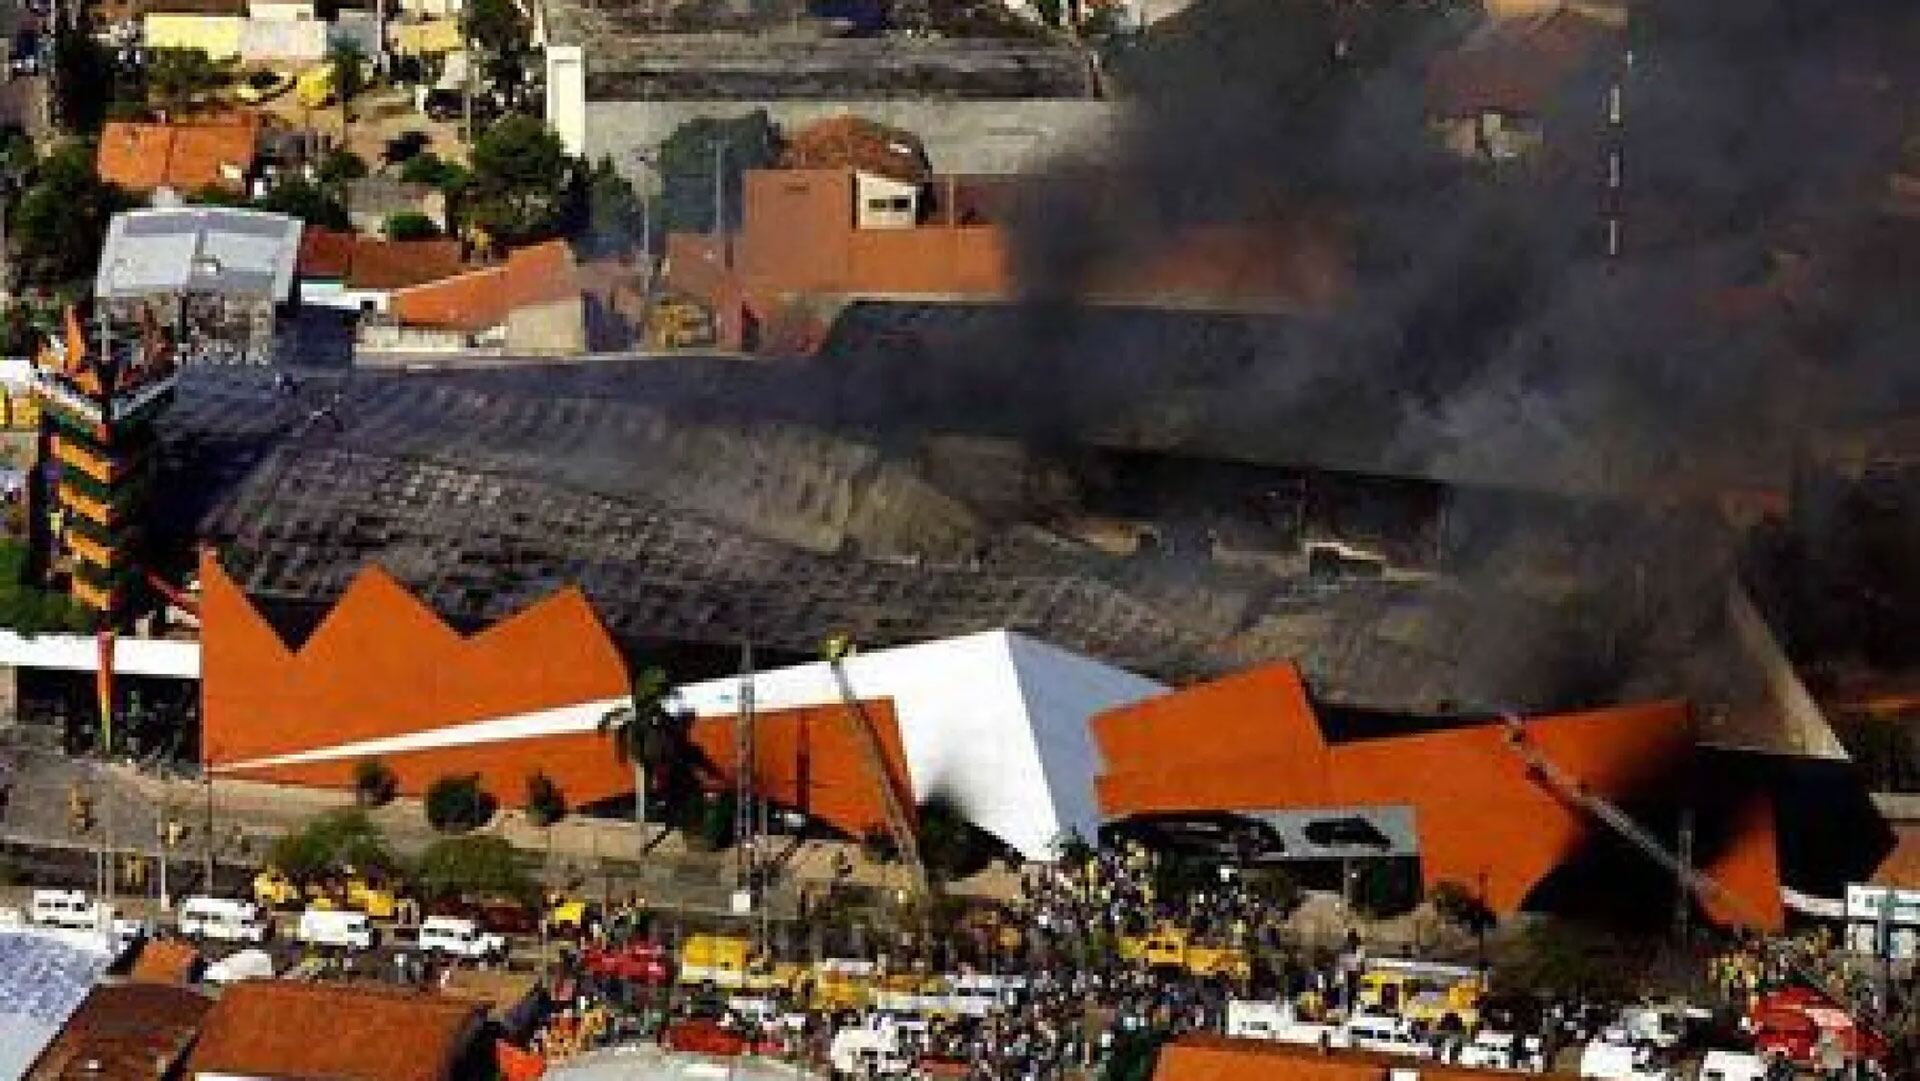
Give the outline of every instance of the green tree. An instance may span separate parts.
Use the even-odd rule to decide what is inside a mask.
[[[1150,1030],[1120,1032],[1116,1035],[1107,1061],[1101,1073],[1101,1081],[1149,1081],[1154,1075],[1160,1047],[1165,1041],[1164,1034]]]
[[[189,110],[199,104],[209,92],[230,82],[232,77],[232,64],[214,61],[205,50],[165,48],[153,50],[146,69],[146,84],[149,103],[170,113]]]
[[[253,204],[256,208],[286,214],[299,219],[310,225],[340,230],[350,229],[350,221],[345,207],[337,197],[322,186],[296,176],[290,176],[280,180],[275,186]]]
[[[477,50],[481,70],[491,85],[510,101],[518,103],[522,98],[526,80],[526,60],[532,49],[530,22],[515,0],[468,0],[462,13],[463,35]]]
[[[368,167],[364,159],[345,147],[336,147],[328,152],[321,160],[316,170],[316,178],[321,185],[336,191],[343,185],[350,181],[368,176]]]
[[[652,665],[635,674],[628,702],[604,714],[599,723],[599,732],[612,738],[615,755],[633,768],[636,794],[635,825],[644,835],[649,794],[649,777],[662,778],[670,807],[685,793],[679,778],[691,756],[691,715],[669,707],[670,685],[665,671]]]
[[[1065,10],[1063,0],[1035,0],[1035,6],[1043,24],[1050,28],[1057,29],[1061,27]]]
[[[469,220],[496,241],[518,243],[551,236],[565,214],[570,165],[557,136],[544,122],[528,116],[509,116],[490,126],[475,144],[471,155],[473,182],[465,204]]]
[[[619,174],[610,158],[603,156],[592,172],[586,183],[586,234],[582,239],[591,251],[603,254],[621,254],[633,250],[640,242],[645,232],[644,220],[645,208],[632,184]]]
[[[738,802],[733,789],[722,789],[713,793],[704,801],[699,826],[700,835],[705,844],[714,849],[725,849],[734,843]]]
[[[277,838],[269,850],[268,861],[296,880],[308,880],[326,875],[343,873],[349,868],[362,873],[390,872],[400,865],[383,833],[361,809],[342,809],[317,816],[300,829]]]
[[[100,130],[116,87],[117,68],[112,53],[92,37],[85,27],[62,19],[55,30],[53,87],[55,119],[63,131],[71,135],[92,135]]]
[[[492,818],[496,807],[495,799],[482,788],[477,773],[438,778],[427,790],[424,811],[430,824],[441,832],[461,833],[483,826]]]
[[[734,119],[699,118],[679,125],[660,146],[658,171],[661,179],[659,220],[668,231],[714,233],[714,175],[717,146],[725,220],[729,228],[737,228],[741,220],[742,171],[769,167],[777,161],[780,147],[778,132],[764,108]]]
[[[417,211],[401,211],[390,215],[382,224],[382,232],[389,240],[402,241],[431,239],[440,235],[439,229],[431,218]]]
[[[352,100],[368,88],[366,58],[358,44],[350,40],[342,40],[334,44],[328,52],[327,59],[334,92],[340,107],[343,129],[352,119],[350,108]]]
[[[565,816],[568,810],[564,795],[555,781],[542,771],[536,770],[526,778],[526,810],[529,820],[536,826],[545,827],[553,825]]]
[[[393,770],[378,758],[368,758],[360,761],[355,766],[354,779],[356,799],[362,807],[379,807],[391,802],[398,790],[398,779]]]
[[[429,151],[421,153],[406,161],[401,170],[401,179],[409,183],[425,184],[444,191],[460,186],[470,179],[470,175],[465,168],[456,163],[448,162]]]
[[[529,904],[539,901],[539,885],[523,864],[509,842],[497,836],[478,835],[436,840],[425,849],[416,866],[416,881],[428,899],[468,897],[483,898],[507,897]]]
[[[94,169],[92,144],[72,141],[63,144],[43,160],[32,185],[25,191],[13,213],[10,241],[17,272],[26,283],[47,288],[91,276],[112,213],[130,204],[124,193],[99,179]]]
[[[1604,930],[1556,918],[1545,918],[1528,922],[1523,932],[1504,945],[1493,963],[1492,984],[1498,991],[1544,998],[1626,999],[1636,993],[1650,959],[1659,953]]]

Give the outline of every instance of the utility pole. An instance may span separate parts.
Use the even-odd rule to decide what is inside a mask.
[[[722,245],[724,265],[731,265],[731,253],[725,247],[727,239],[727,226],[725,212],[725,190],[724,163],[727,143],[723,140],[715,140],[712,145],[713,155],[713,195],[714,233],[718,241]]]
[[[204,823],[203,838],[204,864],[202,889],[209,895],[215,895],[214,833],[215,829],[213,787],[211,775],[211,755],[202,755],[206,760],[203,764]]]
[[[1680,870],[1676,877],[1678,886],[1674,914],[1676,939],[1684,946],[1689,936],[1693,891],[1689,881],[1693,872],[1694,856],[1694,822],[1692,808],[1682,808],[1680,819],[1677,855]]]

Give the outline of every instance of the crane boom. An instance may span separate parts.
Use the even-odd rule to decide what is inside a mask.
[[[1502,717],[1506,730],[1506,745],[1520,757],[1532,775],[1590,814],[1604,822],[1667,871],[1674,874],[1688,895],[1704,903],[1713,901],[1742,929],[1765,935],[1766,925],[1745,901],[1668,850],[1662,842],[1611,801],[1593,792],[1585,783],[1549,758],[1528,736],[1523,718],[1510,713]],[[1858,1011],[1831,991],[1820,977],[1787,948],[1774,949],[1775,955],[1810,987],[1824,995],[1866,1032],[1877,1031]]]
[[[875,726],[852,686],[841,656],[830,654],[827,660],[855,731],[856,742],[860,745],[881,795],[886,828],[911,875],[916,892],[924,892],[925,874],[914,829],[906,814],[905,805],[897,789]]]
[[[1745,929],[1758,929],[1761,923],[1748,905],[1713,879],[1695,869],[1666,848],[1661,841],[1615,804],[1594,792],[1582,781],[1548,758],[1528,736],[1522,718],[1508,714],[1504,719],[1508,746],[1524,761],[1530,774],[1546,782],[1552,789],[1613,829],[1665,870],[1674,875],[1688,893],[1703,902],[1713,902],[1730,915]]]

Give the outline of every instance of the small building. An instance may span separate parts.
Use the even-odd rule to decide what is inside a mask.
[[[316,306],[363,314],[386,314],[394,292],[447,279],[461,273],[466,266],[459,241],[451,239],[392,241],[309,226],[302,234],[297,265],[299,300],[303,306]]]
[[[432,283],[396,290],[391,297],[388,322],[362,327],[361,347],[377,351],[494,347],[521,354],[572,354],[586,350],[586,302],[571,249],[558,240],[512,251],[504,263],[467,272]]]
[[[361,986],[307,984],[284,981],[246,981],[227,989],[205,1019],[182,1076],[190,1081],[242,1078],[270,1081],[322,1078],[352,1078],[356,1081],[447,1081],[481,1074],[492,1048],[481,1038],[484,1007],[435,995]]]
[[[116,310],[150,309],[164,326],[177,330],[179,357],[184,362],[264,362],[271,357],[278,305],[291,301],[302,225],[297,218],[260,211],[212,207],[185,207],[125,212],[112,218],[96,275],[95,296]]]
[[[349,181],[345,187],[346,208],[352,227],[359,232],[377,235],[382,233],[386,221],[395,214],[414,213],[423,215],[444,231],[446,227],[446,199],[444,194],[431,185],[407,182],[385,176],[368,176]]]
[[[148,49],[200,50],[216,61],[240,58],[248,19],[248,0],[152,0],[145,5],[141,16],[143,40]]]
[[[214,1005],[210,998],[187,988],[149,983],[106,984],[95,987],[26,1074],[26,1081],[63,1081],[70,1078],[155,1078],[171,1076],[199,1031],[201,1022]]]
[[[101,178],[130,191],[150,195],[164,188],[185,196],[213,190],[244,196],[256,171],[262,126],[257,114],[242,113],[227,117],[183,122],[110,122],[103,127],[98,146],[96,168]]]

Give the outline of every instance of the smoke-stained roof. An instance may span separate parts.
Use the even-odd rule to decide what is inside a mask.
[[[105,971],[110,959],[103,953],[84,950],[32,929],[0,929],[0,1077],[22,1077],[67,1023]]]

